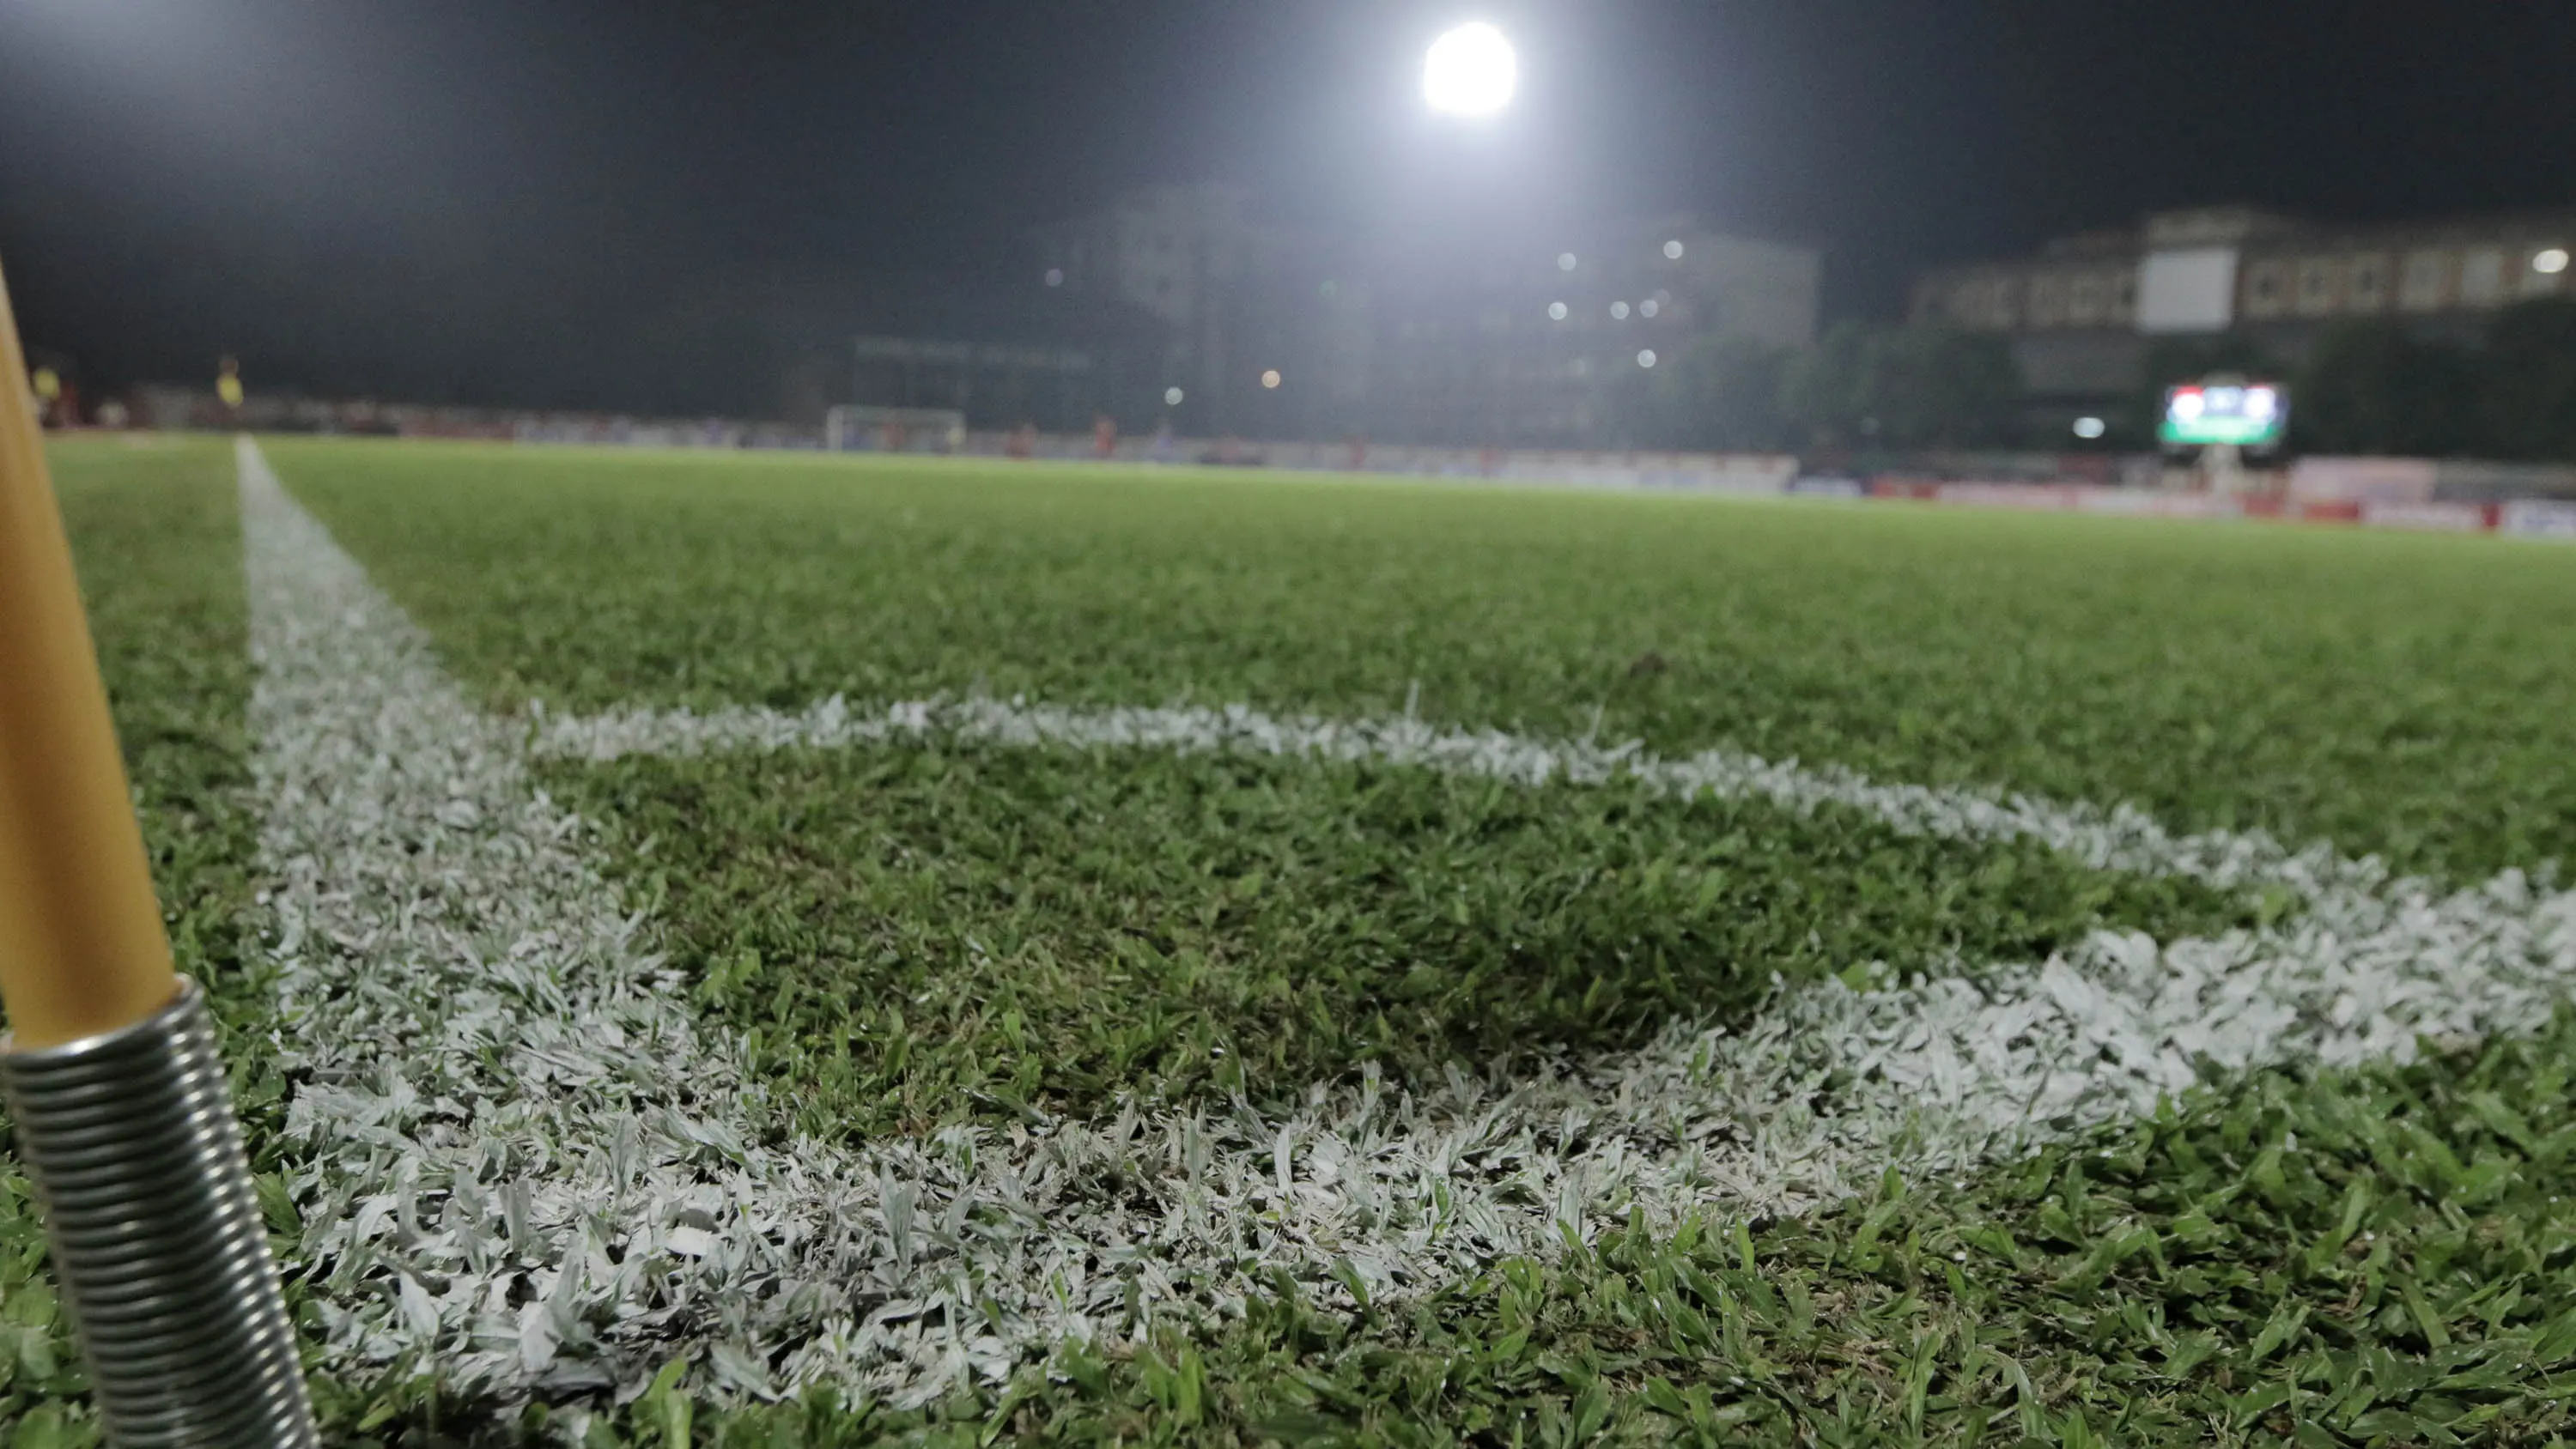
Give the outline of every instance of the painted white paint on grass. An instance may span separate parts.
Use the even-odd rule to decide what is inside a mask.
[[[583,827],[528,779],[526,726],[483,716],[441,671],[425,638],[280,487],[247,442],[240,460],[257,684],[252,705],[284,996],[279,1048],[296,1083],[289,1116],[302,1240],[290,1260],[319,1290],[335,1367],[427,1363],[458,1387],[538,1395],[637,1380],[675,1354],[699,1355],[707,1380],[747,1395],[823,1380],[919,1402],[964,1375],[999,1376],[1067,1337],[1130,1334],[1142,1315],[1227,1315],[1283,1267],[1332,1298],[1337,1263],[1386,1293],[1414,1292],[1641,1211],[1659,1221],[1705,1206],[1795,1211],[1868,1185],[1885,1169],[1957,1168],[2139,1112],[2215,1065],[2405,1058],[2418,1035],[2480,1035],[2539,1022],[2576,976],[2576,902],[2510,878],[2454,895],[2252,842],[2170,840],[2143,821],[1762,765],[1735,789],[1856,802],[1922,829],[2045,834],[2093,820],[2104,863],[2157,859],[2208,878],[2299,881],[2314,907],[2296,926],[2165,945],[2108,933],[2045,965],[1854,992],[1835,984],[1792,992],[1741,1033],[1671,1028],[1651,1048],[1504,1084],[1463,1077],[1418,1093],[1362,1081],[1272,1112],[1213,1106],[848,1147],[794,1138],[733,1040],[699,1026],[650,937],[585,858]],[[1012,708],[989,717],[986,737],[1060,743],[1078,717]],[[549,747],[608,737],[596,723],[547,725]],[[1400,741],[1438,764],[1444,739],[1357,726]]]
[[[838,696],[799,712],[738,706],[704,714],[683,710],[634,710],[567,718],[534,710],[534,752],[604,763],[632,755],[691,755],[726,751],[853,747],[947,737],[1033,747],[1236,752],[1426,767],[1532,785],[1634,778],[1675,794],[1761,799],[1801,812],[1830,804],[1852,808],[1906,833],[1972,841],[2030,838],[2096,869],[2188,877],[2227,889],[2271,885],[2305,894],[2380,886],[2387,874],[2373,862],[2344,859],[2323,844],[2295,854],[2259,834],[2213,832],[2177,837],[2135,806],[2066,805],[2019,795],[1874,782],[1846,769],[1775,762],[1717,749],[1678,760],[1657,759],[1636,747],[1542,740],[1493,731],[1444,730],[1413,719],[1361,721],[1276,717],[1244,706],[1080,709],[984,698],[908,702],[860,711]]]

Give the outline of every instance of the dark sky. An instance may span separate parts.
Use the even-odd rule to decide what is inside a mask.
[[[1148,180],[1230,179],[1253,184],[1286,222],[1347,223],[1460,168],[1448,148],[1481,147],[1471,174],[1611,211],[1681,212],[1825,247],[1834,311],[1889,314],[1922,264],[2009,250],[2167,205],[2243,200],[2346,219],[2576,203],[2576,7],[2559,0],[2234,0],[1454,0],[950,0],[921,4],[744,0],[0,0],[0,237],[31,342],[67,351],[101,377],[199,376],[221,349],[320,390],[420,391],[538,403],[715,406],[730,395],[635,371],[638,351],[689,352],[739,299],[929,275],[1013,275],[1029,226]],[[1525,101],[1509,123],[1473,139],[1433,130],[1415,102],[1420,49],[1445,23],[1481,15],[1505,24],[1523,49]]]

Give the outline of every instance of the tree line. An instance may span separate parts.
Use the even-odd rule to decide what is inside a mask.
[[[2502,308],[2471,339],[2447,340],[2418,333],[2394,319],[2353,319],[2335,324],[2319,337],[2303,366],[2285,367],[2258,351],[2235,360],[2235,369],[2288,378],[2292,386],[2292,446],[2303,452],[2576,462],[2576,300],[2539,299]],[[2163,383],[2187,378],[2196,359],[2166,348],[2164,357],[2149,359],[2159,408]]]
[[[1885,327],[1847,321],[1832,326],[1812,348],[1786,349],[1739,336],[1704,339],[1660,368],[1641,410],[1644,430],[1665,446],[1722,451],[1771,451],[1810,448],[1907,448],[2010,445],[2019,441],[2024,392],[2021,376],[2005,339],[1922,322]]]
[[[2152,448],[2167,386],[2228,372],[2289,382],[2293,396],[2292,447],[2303,452],[2576,461],[2576,301],[2543,298],[2500,309],[2473,338],[2452,341],[2425,335],[2394,319],[2349,319],[2327,328],[2302,363],[2292,365],[2243,335],[2161,340],[2147,352],[2137,391],[2123,406],[2106,409],[2103,448]],[[1931,323],[1880,325],[1846,322],[1833,327],[1811,348],[1786,350],[1743,338],[1711,338],[1670,359],[1637,401],[1632,415],[1639,438],[1659,446],[1727,451],[2078,446],[2055,425],[2035,433],[2027,391],[2007,339]]]

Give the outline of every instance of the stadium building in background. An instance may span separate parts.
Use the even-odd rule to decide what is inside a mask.
[[[2115,405],[2139,388],[2149,350],[2160,338],[2234,336],[2287,367],[2302,363],[2329,326],[2355,318],[2396,318],[2427,336],[2470,343],[2495,309],[2518,300],[2576,294],[2569,261],[2576,248],[2576,213],[2521,214],[2368,226],[2323,225],[2249,207],[2211,207],[2151,214],[2134,230],[2090,233],[2050,242],[2034,257],[1942,268],[1919,277],[1911,297],[1914,318],[2009,337],[2033,401],[2034,421],[2063,419]]]
[[[1816,251],[1722,234],[1684,217],[1556,227],[1547,233],[1346,236],[1269,226],[1257,218],[1251,192],[1228,186],[1165,186],[1132,191],[1104,209],[1045,229],[1038,235],[1040,285],[1096,315],[1106,301],[1148,320],[1161,337],[1160,387],[1126,389],[1157,409],[1173,390],[1183,399],[1168,415],[1182,432],[1285,438],[1366,438],[1392,443],[1616,447],[1655,366],[1716,338],[1745,337],[1782,347],[1806,346],[1815,337],[1822,266]]]

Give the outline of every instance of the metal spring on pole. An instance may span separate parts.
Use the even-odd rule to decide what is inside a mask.
[[[0,1043],[0,1086],[14,1121],[18,1152],[46,1209],[53,1264],[88,1359],[108,1442],[120,1449],[300,1449],[318,1444],[303,1376],[201,988],[185,980],[178,998],[160,1013],[119,1031],[54,1048],[14,1053]]]

